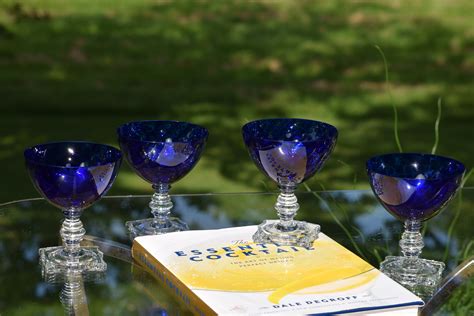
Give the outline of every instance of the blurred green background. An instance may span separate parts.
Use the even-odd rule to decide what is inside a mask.
[[[185,120],[206,126],[211,134],[202,159],[191,173],[174,186],[172,193],[238,192],[275,190],[275,185],[261,174],[250,160],[242,141],[240,129],[243,124],[254,119],[273,117],[296,117],[326,121],[336,126],[340,132],[337,146],[324,168],[307,184],[314,190],[368,188],[364,162],[372,155],[397,151],[393,133],[393,108],[386,88],[383,60],[374,45],[380,45],[388,59],[393,100],[398,110],[400,140],[405,151],[430,152],[433,146],[438,97],[443,99],[438,153],[463,161],[469,169],[474,166],[474,0],[348,1],[297,1],[291,0],[257,1],[57,0],[0,0],[0,202],[37,196],[23,166],[23,148],[39,143],[62,140],[87,140],[117,145],[115,129],[124,122],[142,119],[162,119]],[[448,246],[452,232],[462,237],[450,243],[456,258],[472,256],[471,197],[460,211],[443,213],[432,227],[448,233]],[[125,162],[110,194],[150,194],[152,188],[132,172]],[[327,213],[302,208],[300,215],[314,221],[321,219],[330,234],[334,231],[335,222]],[[472,283],[463,294],[471,303],[455,298],[451,309],[462,315],[465,307],[472,308]],[[219,209],[229,209],[238,218],[247,216],[242,207],[224,199],[217,204]],[[350,216],[377,213],[350,202]],[[30,235],[11,235],[8,244],[12,247],[21,242],[32,242]],[[255,208],[273,214],[272,201],[261,199]],[[52,221],[51,227],[39,225],[38,229],[56,231],[58,223]],[[23,229],[23,222],[12,215],[16,231]],[[27,216],[51,216],[35,210]],[[9,291],[21,301],[28,296]],[[120,214],[122,221],[129,219],[130,214]],[[474,186],[474,176],[465,185]],[[15,216],[25,217],[19,209]],[[426,253],[433,258],[440,255]],[[367,226],[373,225],[370,217]]]
[[[209,142],[202,159],[195,169],[175,186],[172,192],[232,192],[274,190],[274,185],[259,172],[250,160],[241,139],[240,128],[247,121],[268,117],[297,117],[327,121],[339,128],[340,136],[335,151],[321,172],[308,183],[312,189],[337,189],[368,188],[365,167],[365,160],[375,154],[397,151],[393,135],[393,111],[384,81],[383,60],[374,45],[382,47],[388,59],[394,99],[399,115],[400,138],[405,151],[430,152],[434,142],[434,126],[437,114],[437,98],[443,97],[443,108],[440,126],[440,142],[437,153],[454,157],[464,162],[468,168],[473,167],[474,75],[474,1],[294,1],[206,1],[86,0],[63,1],[55,0],[1,0],[0,8],[0,202],[37,196],[24,170],[22,152],[24,147],[43,142],[73,139],[110,143],[117,146],[115,128],[123,122],[140,119],[162,119],[185,120],[204,125],[210,130]],[[150,186],[140,179],[125,164],[110,194],[136,194],[152,192]],[[474,184],[472,177],[466,186]]]

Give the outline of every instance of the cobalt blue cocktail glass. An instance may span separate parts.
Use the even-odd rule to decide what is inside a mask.
[[[151,184],[155,192],[149,205],[154,218],[126,222],[132,240],[135,236],[160,234],[177,231],[188,230],[188,225],[176,218],[169,217],[173,204],[169,195],[170,185],[179,180],[189,173],[199,160],[203,151],[208,135],[207,129],[198,125],[185,122],[171,121],[138,121],[126,123],[118,128],[119,143],[127,161],[134,171],[142,178]]]
[[[264,119],[247,123],[242,129],[243,137],[246,146],[252,159],[259,169],[270,178],[277,183],[281,192],[274,207],[280,218],[279,220],[265,220],[259,227],[252,239],[257,243],[277,243],[283,245],[310,247],[319,234],[320,229],[319,225],[293,220],[299,207],[294,192],[298,184],[313,176],[322,166],[329,156],[335,146],[338,134],[337,129],[333,126],[322,122],[303,119]]]
[[[431,295],[440,279],[444,268],[444,263],[432,260],[418,258],[424,245],[420,230],[422,222],[438,214],[449,202],[455,195],[459,188],[465,171],[464,165],[459,161],[449,158],[436,155],[413,153],[394,153],[373,157],[367,161],[367,170],[371,187],[378,200],[388,212],[397,218],[405,222],[405,231],[402,235],[400,245],[402,256],[388,256],[381,264],[381,271],[388,275],[421,296],[426,297]]]
[[[64,246],[43,248],[39,250],[40,260],[44,273],[85,272],[101,272],[106,270],[106,265],[103,259],[103,254],[95,247],[81,247],[80,243],[85,233],[80,217],[83,210],[97,201],[108,191],[116,177],[121,161],[121,152],[113,147],[100,144],[84,142],[67,141],[54,143],[42,144],[27,148],[24,152],[26,167],[34,186],[45,199],[55,206],[62,209],[65,217],[60,232]]]

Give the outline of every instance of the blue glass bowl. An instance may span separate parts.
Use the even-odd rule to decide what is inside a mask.
[[[252,159],[261,171],[278,184],[281,191],[274,206],[280,220],[266,220],[259,226],[257,231],[253,236],[253,241],[257,243],[274,243],[291,246],[311,247],[317,238],[320,231],[320,225],[294,220],[299,207],[294,191],[298,185],[312,176],[320,169],[331,153],[335,146],[337,140],[338,132],[334,126],[322,122],[303,119],[265,119],[250,122],[242,127],[243,139]]]
[[[176,182],[187,174],[197,163],[203,151],[208,136],[208,132],[206,128],[191,123],[174,121],[137,121],[124,124],[118,128],[119,143],[127,161],[137,174],[145,180],[153,184],[170,184]]]
[[[244,141],[251,157],[261,171],[280,185],[287,186],[297,185],[314,175],[322,166],[334,148],[337,140],[338,132],[336,128],[329,124],[317,121],[302,119],[265,119],[251,122],[243,126],[242,130]]]
[[[140,177],[152,184],[155,191],[149,204],[153,218],[131,221],[127,222],[126,225],[130,233],[130,238],[133,239],[138,236],[162,234],[172,232],[188,230],[188,225],[177,218],[169,217],[173,204],[169,193],[170,185],[184,177],[196,165],[202,154],[209,133],[206,128],[191,123],[174,121],[137,121],[124,124],[117,129],[120,146],[129,164]]]
[[[449,158],[436,155],[413,153],[394,153],[373,157],[367,161],[367,171],[372,189],[380,203],[393,215],[402,220],[426,220],[434,216],[453,198],[461,183],[465,169],[464,165],[459,161]]]
[[[93,143],[69,141],[36,145],[25,150],[24,155],[27,169],[34,185],[41,195],[55,206],[65,209],[83,209],[91,205],[109,190],[115,179],[121,163],[121,152],[114,147]]]

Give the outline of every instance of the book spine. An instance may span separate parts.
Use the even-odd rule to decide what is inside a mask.
[[[133,259],[156,279],[159,281],[195,315],[217,315],[217,313],[213,310],[203,301],[188,287],[155,258],[144,248],[138,243],[134,242],[132,249],[132,255]]]

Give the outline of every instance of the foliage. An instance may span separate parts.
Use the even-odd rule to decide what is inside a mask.
[[[7,0],[0,3],[0,109],[0,157],[4,187],[0,192],[0,201],[37,195],[25,174],[21,157],[23,148],[36,143],[64,139],[87,139],[116,145],[115,128],[121,123],[136,119],[172,119],[187,120],[206,125],[210,130],[209,142],[202,160],[191,174],[177,184],[173,192],[211,192],[272,190],[276,187],[256,171],[242,143],[239,128],[245,121],[265,117],[302,117],[327,121],[339,127],[340,137],[336,149],[323,170],[309,185],[313,187],[319,182],[329,189],[368,188],[364,162],[372,155],[396,150],[390,136],[392,112],[381,77],[384,67],[373,48],[374,42],[381,45],[391,63],[390,88],[397,107],[399,137],[404,140],[404,151],[430,151],[432,142],[433,103],[440,95],[444,95],[443,132],[436,152],[455,157],[471,166],[474,148],[466,145],[463,135],[470,133],[474,110],[471,104],[473,59],[466,52],[474,48],[474,35],[468,31],[474,10],[470,1],[459,1],[453,4],[436,1],[417,3],[342,2],[338,1],[316,2],[193,1],[167,2],[144,0],[58,2],[54,0]],[[148,193],[151,188],[131,172],[125,163],[111,194]]]
[[[468,53],[474,49],[472,22],[474,18],[474,2],[467,0],[452,2],[436,0],[418,2],[340,1],[209,1],[103,0],[99,1],[5,0],[0,2],[0,160],[2,167],[0,201],[37,196],[24,171],[22,152],[25,146],[47,141],[66,139],[84,139],[116,145],[115,128],[123,122],[139,119],[171,119],[186,120],[205,125],[210,131],[210,139],[203,158],[195,169],[174,187],[172,193],[275,190],[275,186],[256,170],[242,143],[240,128],[244,122],[263,117],[301,117],[326,121],[338,127],[340,135],[335,151],[322,171],[308,183],[308,187],[333,189],[368,188],[364,162],[372,155],[398,150],[411,151],[434,152],[459,159],[469,167],[473,166],[474,147],[469,145],[474,115],[473,98],[474,58]],[[359,228],[353,225],[355,216],[376,208],[369,200],[339,205],[330,199],[325,203],[311,195],[306,205],[315,203],[326,212],[314,214],[303,209],[300,214],[311,221],[324,223],[324,229],[346,237],[350,248],[362,241]],[[465,241],[472,235],[472,213],[467,211],[473,203],[464,199],[462,217],[459,209],[454,209],[454,218],[445,211],[438,221],[430,225],[426,238],[431,243],[438,243],[436,228],[447,231],[446,253],[473,254],[472,241],[457,245],[453,236]],[[151,191],[150,186],[140,180],[125,164],[110,194],[135,194]],[[373,253],[362,253],[374,263],[398,249],[374,242]],[[216,200],[216,206],[230,209],[230,216],[238,223],[246,206],[231,207],[231,203],[224,197]],[[273,214],[269,200],[253,201],[255,208]],[[373,49],[375,43],[384,48],[383,63]],[[463,306],[472,291],[471,285],[459,299]],[[444,253],[432,253],[427,249],[425,256],[440,259]],[[443,127],[440,135],[441,103],[439,96],[443,96]],[[473,186],[474,178],[467,178],[466,186]],[[210,215],[217,217],[220,209],[214,209]],[[437,98],[438,104],[437,116],[433,107]],[[433,145],[433,122],[435,122],[435,141]],[[390,59],[390,82],[388,75],[388,63]],[[7,236],[13,242],[18,236]],[[385,83],[380,79],[385,70]]]

